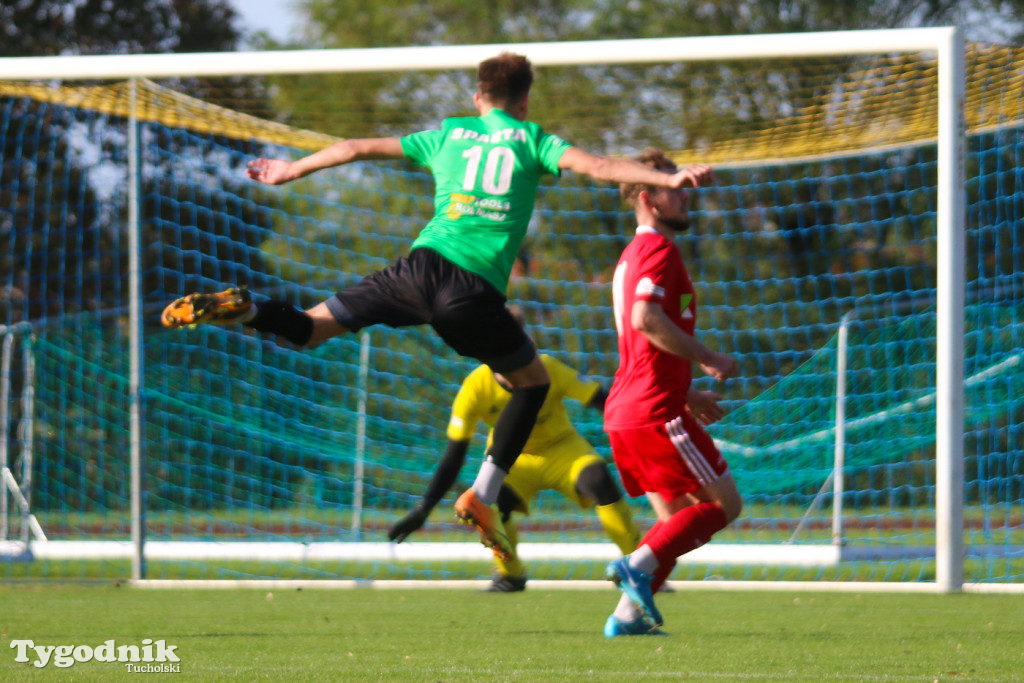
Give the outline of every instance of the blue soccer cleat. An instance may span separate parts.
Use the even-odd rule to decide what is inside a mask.
[[[664,623],[661,615],[654,603],[651,587],[652,577],[644,572],[629,566],[627,556],[609,563],[606,569],[606,579],[613,581],[639,610],[653,621],[655,627],[660,626]]]
[[[604,635],[609,638],[620,636],[643,635],[668,635],[660,630],[646,617],[642,615],[635,620],[631,621],[622,621],[613,615],[610,615],[604,627]]]

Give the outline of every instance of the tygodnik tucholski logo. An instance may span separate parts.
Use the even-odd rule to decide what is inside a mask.
[[[142,640],[140,644],[119,645],[113,640],[107,640],[95,647],[88,645],[37,645],[31,640],[11,640],[10,647],[16,650],[15,663],[30,663],[37,668],[44,668],[51,663],[58,668],[72,667],[76,663],[82,663],[91,661],[123,663],[129,673],[180,673],[180,659],[175,653],[177,646],[167,645],[165,640],[154,640],[147,638]]]

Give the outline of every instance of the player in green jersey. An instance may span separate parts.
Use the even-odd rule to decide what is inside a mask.
[[[216,294],[190,294],[167,306],[161,319],[166,327],[188,327],[201,323],[241,323],[260,331],[277,334],[300,346],[313,347],[333,337],[379,323],[394,327],[428,324],[459,354],[477,359],[505,377],[512,388],[511,397],[495,424],[491,447],[472,487],[456,501],[456,515],[479,529],[482,541],[501,558],[512,558],[512,550],[495,503],[504,478],[527,441],[551,382],[531,340],[504,307],[508,277],[529,223],[540,177],[569,170],[602,180],[678,188],[696,184],[693,166],[671,175],[630,160],[589,154],[526,120],[533,74],[529,61],[522,55],[506,53],[479,63],[478,90],[472,98],[480,116],[445,119],[440,128],[400,137],[343,140],[297,161],[261,159],[250,162],[248,172],[252,180],[278,186],[319,170],[358,161],[404,158],[429,167],[435,178],[435,214],[414,242],[410,254],[305,312],[284,301],[252,301],[246,289],[232,288]]]

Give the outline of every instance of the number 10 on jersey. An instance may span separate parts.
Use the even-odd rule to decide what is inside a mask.
[[[505,194],[510,189],[515,162],[514,152],[509,148],[498,146],[493,148],[488,152],[484,165],[482,181],[480,186],[485,193],[493,195]],[[462,157],[468,160],[462,188],[468,192],[475,191],[478,186],[477,182],[481,163],[483,156],[483,147],[479,145],[470,148],[463,152]]]

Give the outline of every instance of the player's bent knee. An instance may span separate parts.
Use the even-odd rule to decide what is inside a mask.
[[[741,513],[743,508],[743,499],[734,487],[734,495],[727,495],[722,497],[719,501],[725,515],[728,524],[737,519]]]
[[[303,345],[307,348],[313,348],[334,337],[347,333],[350,329],[339,322],[330,304],[331,300],[317,305],[305,312],[313,324],[309,340]]]
[[[713,500],[719,504],[722,509],[728,524],[738,518],[743,508],[743,499],[730,472],[726,474],[708,486],[704,498]]]
[[[581,470],[577,478],[575,487],[578,494],[593,501],[598,505],[611,505],[622,498],[622,494],[607,468],[604,464],[594,463]]]

